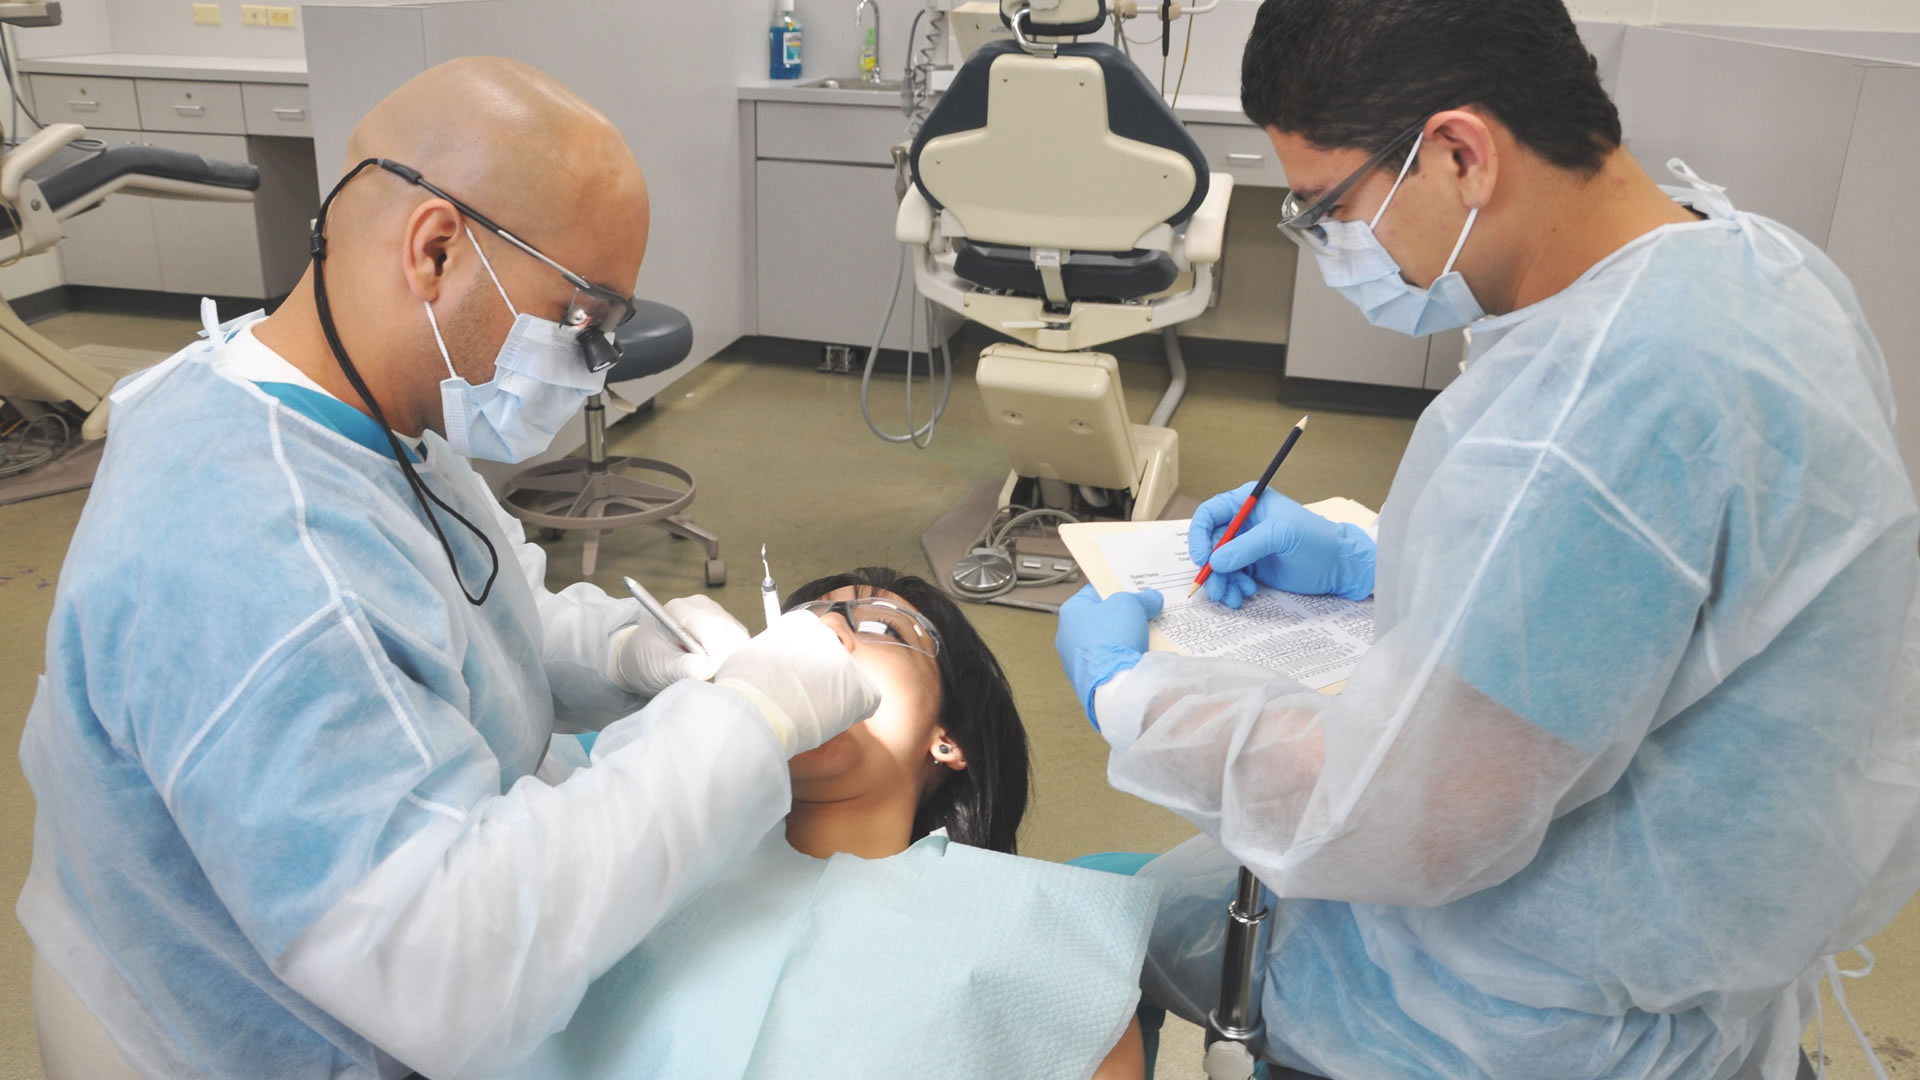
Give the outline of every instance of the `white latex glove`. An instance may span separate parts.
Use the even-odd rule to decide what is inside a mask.
[[[705,655],[690,653],[649,614],[643,612],[640,621],[620,628],[610,635],[609,678],[617,685],[630,692],[651,698],[681,679],[709,680],[724,662],[751,639],[749,631],[709,597],[697,595],[668,601],[663,607],[703,649]]]
[[[815,749],[872,714],[881,700],[879,692],[857,665],[841,638],[809,611],[788,612],[722,663],[714,679],[714,685],[739,691],[760,709],[790,757]]]

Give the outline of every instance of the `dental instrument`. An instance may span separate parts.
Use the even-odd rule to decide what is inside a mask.
[[[760,586],[762,603],[766,624],[770,628],[781,616],[781,606],[776,586],[767,561],[766,546],[763,542],[761,549],[764,576]]]
[[[688,651],[697,655],[704,655],[705,651],[647,590],[633,578],[624,576],[622,580],[629,593]]]

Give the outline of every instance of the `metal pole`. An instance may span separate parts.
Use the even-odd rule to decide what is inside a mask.
[[[1221,993],[1218,1008],[1209,1016],[1213,1033],[1220,1038],[1239,1042],[1257,1050],[1264,1037],[1264,1026],[1261,1017],[1261,996],[1264,990],[1265,964],[1270,911],[1264,901],[1264,889],[1256,876],[1243,866],[1239,871],[1235,895],[1229,907],[1227,934],[1222,959]]]

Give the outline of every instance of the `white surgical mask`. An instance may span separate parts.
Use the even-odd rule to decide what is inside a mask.
[[[1486,314],[1454,266],[1477,218],[1478,209],[1472,210],[1440,276],[1426,290],[1408,284],[1398,264],[1373,233],[1408,173],[1425,134],[1414,141],[1407,160],[1383,204],[1369,222],[1323,219],[1306,237],[1326,283],[1355,304],[1372,324],[1415,336],[1423,336],[1463,327]]]
[[[518,463],[547,450],[560,428],[578,412],[588,397],[603,390],[607,372],[589,373],[574,332],[556,322],[517,311],[469,229],[466,234],[515,320],[497,355],[494,376],[478,388],[455,372],[430,303],[426,304],[427,316],[450,376],[440,383],[446,439],[451,449],[460,455],[507,463]]]

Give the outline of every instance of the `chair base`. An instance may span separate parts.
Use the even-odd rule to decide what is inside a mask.
[[[701,541],[706,551],[705,581],[710,588],[723,585],[727,577],[718,536],[694,523],[684,512],[695,496],[696,485],[691,473],[667,462],[637,457],[613,457],[600,462],[571,458],[534,466],[517,473],[508,484],[502,501],[509,513],[529,525],[548,530],[585,532],[581,572],[588,577],[595,572],[601,533],[643,524],[659,524],[678,538]],[[639,478],[636,474],[660,474],[683,482],[684,488],[670,487]]]

